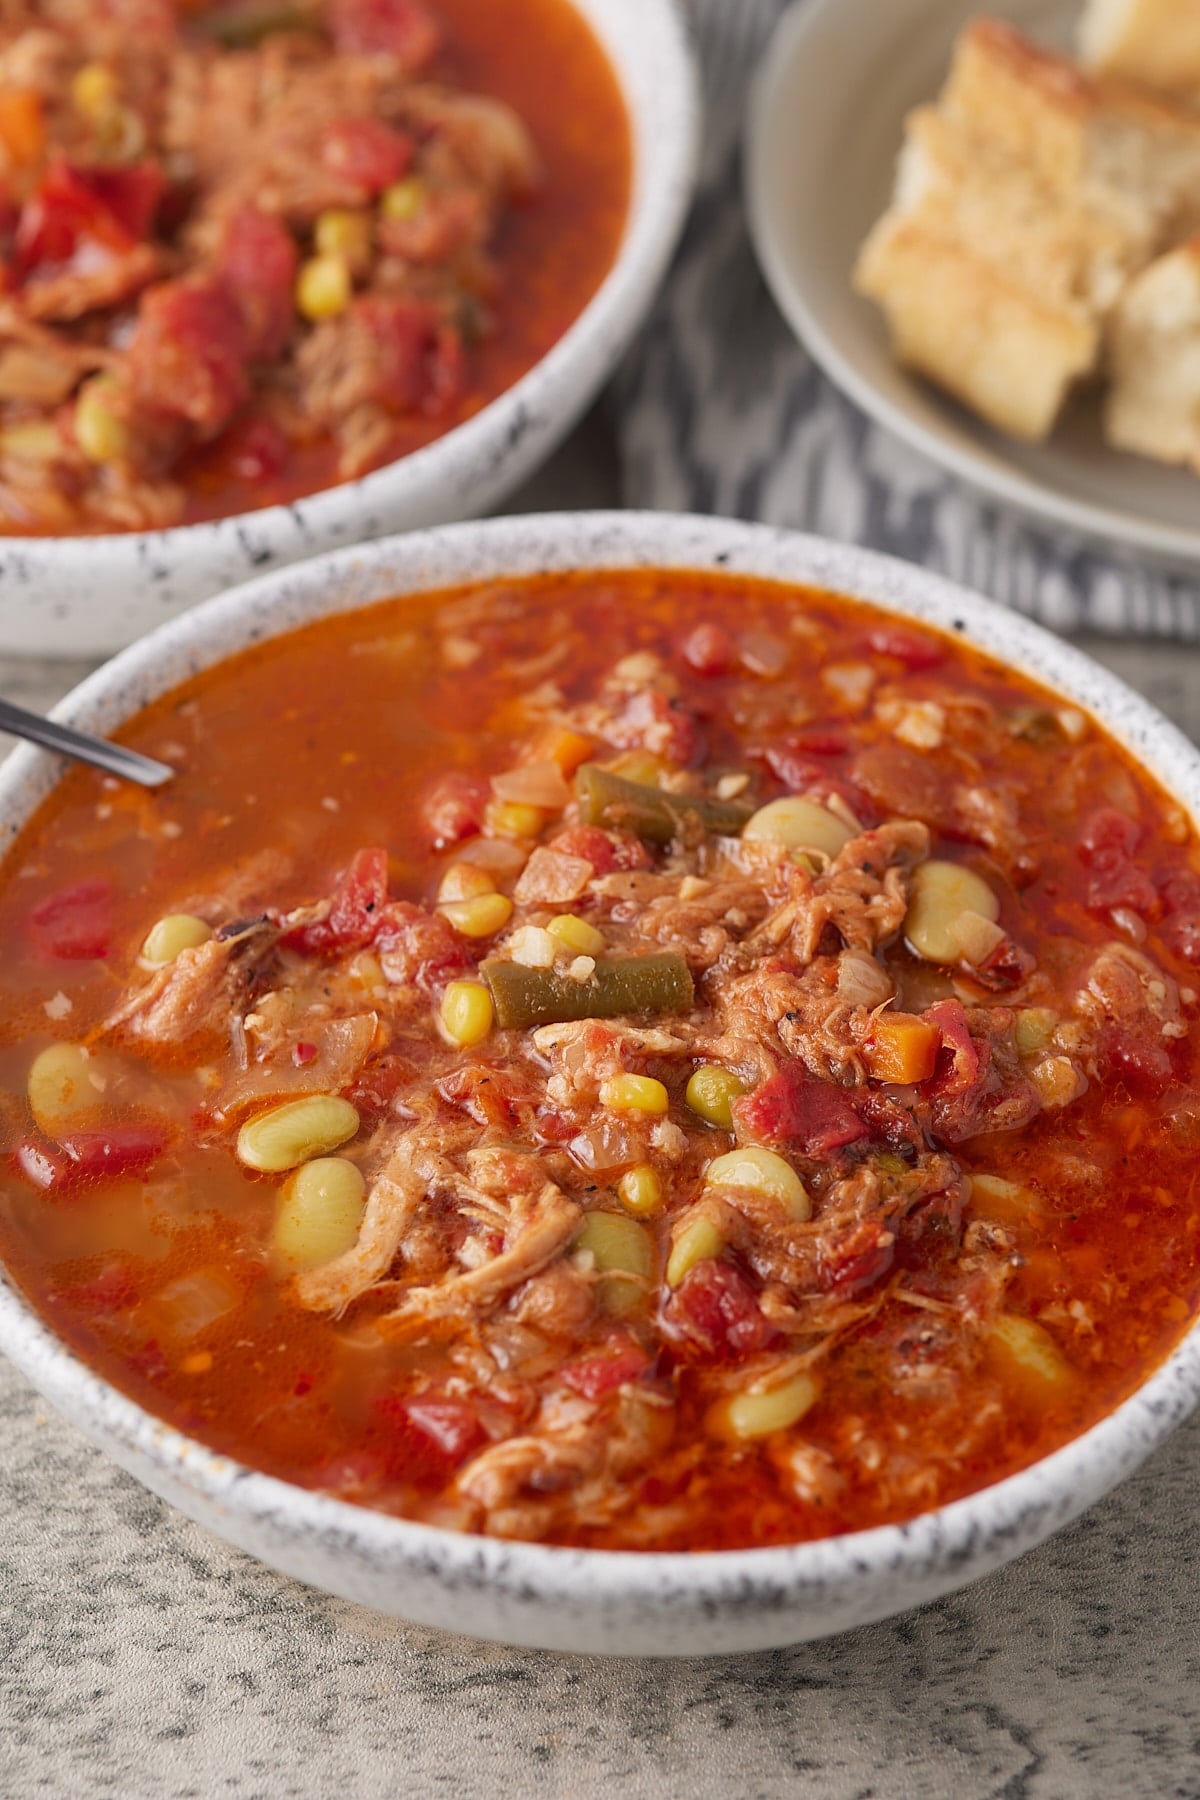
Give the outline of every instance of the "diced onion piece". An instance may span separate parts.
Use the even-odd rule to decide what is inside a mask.
[[[802,1222],[812,1216],[810,1199],[798,1174],[780,1155],[762,1146],[753,1145],[738,1148],[714,1159],[705,1170],[704,1182],[707,1187],[742,1189],[777,1202],[792,1219]]]
[[[969,1178],[969,1203],[974,1212],[1002,1223],[1023,1223],[1040,1210],[1036,1196],[1025,1186],[994,1174],[986,1173],[972,1173]]]
[[[964,910],[950,928],[958,944],[961,957],[965,962],[977,967],[983,964],[1005,939],[1005,934],[1001,927],[993,921],[974,911]]]
[[[457,932],[469,938],[481,938],[493,936],[507,924],[512,915],[513,903],[508,897],[497,893],[481,895],[472,899],[444,904],[440,909]]]
[[[553,811],[561,811],[571,798],[571,791],[557,762],[547,760],[521,765],[494,776],[490,785],[498,801]]]
[[[624,1206],[634,1214],[647,1216],[656,1213],[663,1204],[662,1182],[655,1168],[648,1164],[641,1164],[625,1172],[618,1184],[618,1194]]]
[[[574,1253],[590,1258],[592,1266],[603,1278],[598,1285],[599,1301],[606,1311],[617,1315],[627,1314],[643,1302],[654,1272],[654,1253],[652,1241],[644,1226],[624,1214],[593,1212],[588,1215],[573,1244]]]
[[[143,943],[141,953],[142,960],[151,966],[160,967],[174,962],[183,950],[196,948],[210,940],[213,934],[211,926],[197,916],[186,914],[171,914],[159,919],[151,929]]]
[[[801,1372],[789,1380],[764,1390],[754,1388],[729,1397],[712,1408],[708,1416],[709,1426],[721,1435],[744,1441],[760,1439],[790,1428],[808,1412],[819,1396],[817,1383],[809,1372]]]
[[[483,1041],[490,1033],[493,1025],[494,1011],[490,991],[480,983],[468,981],[454,981],[448,984],[443,996],[440,1013],[443,1029],[452,1042],[461,1047],[469,1047]]]
[[[356,1243],[365,1203],[365,1181],[358,1167],[344,1157],[322,1157],[303,1165],[290,1176],[281,1191],[272,1234],[272,1248],[277,1262],[290,1272],[319,1267],[348,1250]]]
[[[75,1043],[63,1042],[50,1045],[35,1057],[27,1079],[27,1091],[33,1117],[40,1128],[52,1137],[57,1137],[104,1103],[109,1082],[105,1056]]]
[[[799,796],[786,796],[766,804],[754,813],[744,828],[743,837],[752,841],[778,843],[792,850],[816,851],[834,857],[855,834],[850,828],[825,807]]]
[[[600,1085],[599,1096],[602,1105],[611,1110],[636,1112],[657,1116],[665,1114],[669,1107],[669,1094],[663,1083],[654,1078],[629,1074],[623,1074],[606,1080]]]
[[[359,1114],[351,1103],[337,1096],[325,1094],[308,1096],[288,1102],[246,1122],[238,1133],[237,1155],[246,1166],[261,1172],[283,1172],[337,1148],[355,1135],[359,1127]]]
[[[746,1087],[739,1077],[731,1071],[717,1065],[707,1065],[695,1070],[689,1080],[685,1093],[686,1102],[693,1112],[710,1124],[721,1129],[732,1130],[732,1102],[746,1093]]]
[[[928,961],[953,965],[963,959],[957,930],[962,914],[971,912],[992,923],[999,917],[998,898],[984,879],[962,864],[932,860],[921,864],[913,875],[904,929],[906,939],[916,954]]]
[[[708,1219],[699,1216],[684,1223],[675,1234],[666,1269],[666,1282],[671,1289],[677,1288],[697,1263],[717,1259],[725,1248],[725,1240],[719,1229]]]
[[[1032,1320],[1018,1315],[1002,1313],[991,1323],[987,1334],[989,1347],[994,1355],[1014,1372],[1047,1394],[1060,1390],[1072,1379],[1074,1372],[1047,1331]]]
[[[525,926],[515,931],[505,946],[505,952],[511,961],[527,968],[540,969],[551,969],[557,961],[560,945],[558,939],[547,930],[536,926]]]
[[[602,955],[606,947],[606,941],[602,933],[589,923],[573,914],[561,914],[551,920],[546,929],[569,948],[581,955],[595,958]]]

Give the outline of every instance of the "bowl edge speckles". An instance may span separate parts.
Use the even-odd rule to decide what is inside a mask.
[[[822,1635],[895,1613],[963,1585],[1043,1540],[1124,1478],[1186,1416],[1200,1395],[1200,1331],[1193,1329],[1168,1361],[1119,1409],[1083,1436],[1023,1473],[908,1524],[794,1547],[699,1555],[584,1552],[460,1536],[358,1509],[245,1469],[171,1430],[104,1383],[62,1345],[12,1287],[0,1281],[0,1346],[64,1414],[147,1485],[231,1542],[301,1580],[402,1617],[511,1643],[587,1652],[691,1655],[767,1648]],[[1200,818],[1200,753],[1148,704],[1082,654],[1016,615],[919,569],[868,552],[760,527],[660,514],[563,514],[464,524],[359,547],[267,575],[194,611],[123,653],[69,696],[56,715],[83,728],[108,731],[149,699],[237,649],[317,616],[397,593],[544,570],[658,566],[746,573],[846,592],[950,631],[1052,687],[1096,716]],[[59,764],[42,752],[23,747],[0,769],[0,842],[6,843],[57,779]]]
[[[572,0],[609,54],[629,109],[634,146],[634,182],[629,221],[614,265],[583,312],[539,363],[480,412],[423,449],[364,477],[293,503],[168,531],[71,538],[0,537],[0,653],[82,656],[110,654],[197,603],[255,575],[343,545],[481,515],[504,500],[555,449],[608,379],[647,311],[675,246],[691,195],[699,135],[699,104],[693,56],[679,0]]]

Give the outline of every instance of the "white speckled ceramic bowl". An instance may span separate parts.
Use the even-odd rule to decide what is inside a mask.
[[[67,1417],[147,1485],[222,1536],[290,1575],[399,1616],[512,1643],[578,1651],[690,1655],[780,1646],[880,1618],[952,1590],[1029,1548],[1074,1517],[1138,1465],[1200,1398],[1200,1327],[1120,1409],[1080,1438],[1026,1471],[910,1523],[795,1547],[692,1555],[580,1551],[462,1536],[374,1513],[299,1489],[231,1462],[174,1431],[110,1387],[73,1356],[7,1283],[0,1280],[0,1346]],[[544,570],[670,566],[744,573],[841,590],[958,634],[1092,711],[1200,819],[1200,753],[1146,703],[1085,657],[1029,622],[921,570],[871,553],[760,527],[669,515],[567,514],[462,525],[341,552],[261,578],[159,631],[90,678],[57,711],[65,721],[104,733],[154,697],[230,652],[318,616],[399,593]],[[56,760],[24,747],[0,771],[0,843],[6,844],[58,778]]]
[[[616,261],[589,304],[548,354],[481,412],[420,450],[351,483],[327,489],[295,503],[167,531],[70,538],[0,538],[0,652],[74,656],[110,654],[187,608],[257,574],[325,551],[392,533],[477,516],[500,503],[561,441],[612,373],[647,311],[675,246],[691,193],[699,126],[699,107],[693,62],[678,0],[572,0],[608,53],[627,103],[634,145],[634,183],[629,217]]]

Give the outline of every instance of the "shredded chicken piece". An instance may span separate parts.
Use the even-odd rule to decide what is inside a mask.
[[[159,969],[108,1017],[103,1029],[169,1050],[207,1029],[224,1034],[231,1014],[240,1016],[255,977],[275,946],[279,930],[264,917],[227,928],[204,944],[182,951],[172,962]]]

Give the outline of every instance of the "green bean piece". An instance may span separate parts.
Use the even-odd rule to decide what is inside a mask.
[[[686,961],[678,950],[636,957],[597,960],[593,975],[583,982],[554,971],[496,959],[484,962],[480,970],[491,992],[498,1026],[517,1029],[584,1019],[667,1014],[689,1010],[694,1002],[694,986]]]
[[[311,31],[317,28],[317,9],[311,0],[247,0],[246,4],[223,4],[195,18],[194,28],[226,49],[253,48],[269,35],[283,31]]]
[[[627,830],[649,842],[665,845],[699,831],[716,835],[737,836],[754,810],[752,804],[677,793],[625,779],[595,764],[583,764],[576,774],[576,791],[584,824]]]

